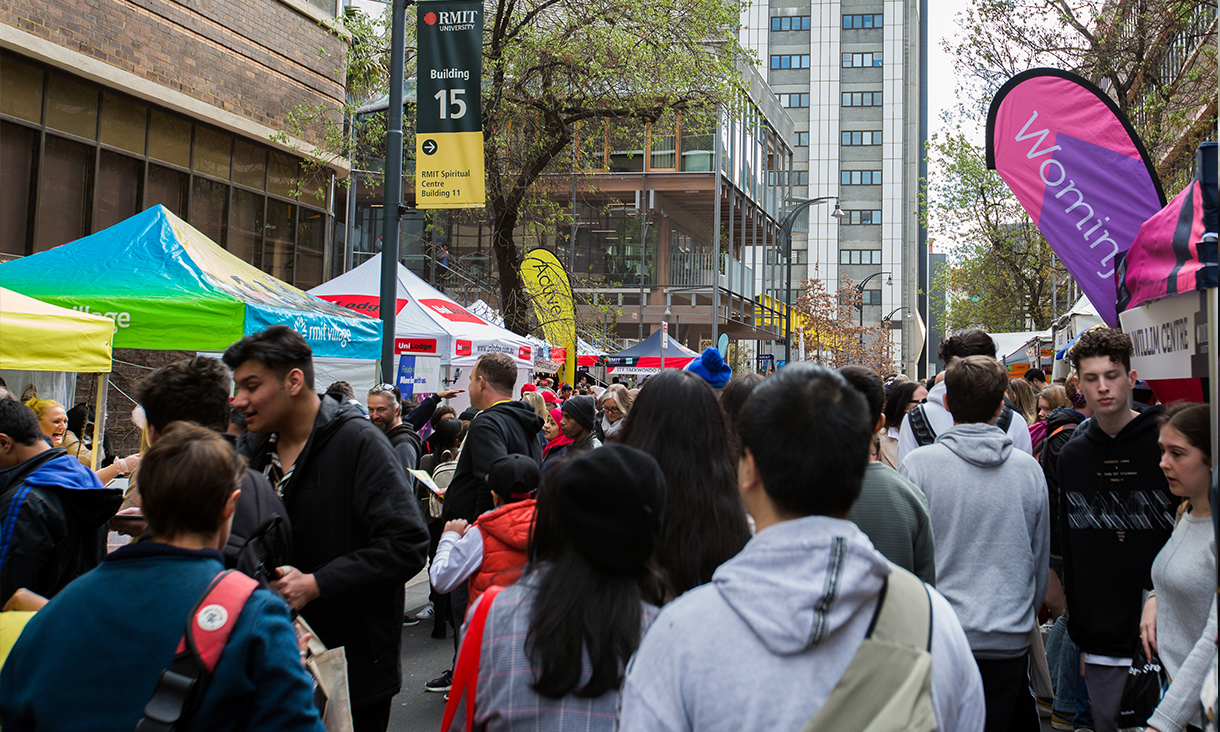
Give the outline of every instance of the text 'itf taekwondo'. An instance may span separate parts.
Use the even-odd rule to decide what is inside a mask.
[[[1062,70],[1036,68],[1013,77],[998,92],[990,107],[987,126],[987,165],[1002,177],[1108,326],[1117,326],[1117,290],[1115,274],[1123,253],[1129,249],[1144,222],[1165,206],[1164,193],[1141,141],[1112,100],[1088,81]]]

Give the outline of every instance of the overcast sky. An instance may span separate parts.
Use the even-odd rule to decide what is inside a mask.
[[[956,83],[952,58],[942,49],[942,39],[958,35],[959,27],[955,21],[955,16],[969,4],[969,0],[930,0],[929,5],[929,31],[928,35],[929,71],[928,76],[929,118],[930,132],[936,132],[941,125],[940,114],[942,110],[953,107],[956,102],[954,94]]]

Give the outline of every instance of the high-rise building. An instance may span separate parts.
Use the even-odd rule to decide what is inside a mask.
[[[799,199],[838,195],[844,216],[836,221],[829,206],[815,206],[799,220],[793,234],[793,273],[791,290],[773,293],[779,299],[793,301],[804,277],[823,279],[831,292],[840,288],[843,274],[863,286],[863,325],[874,326],[891,315],[898,359],[907,374],[924,374],[926,366],[920,316],[926,324],[927,250],[919,216],[919,191],[926,136],[926,0],[758,0],[742,15],[742,44],[757,52],[770,86],[795,122],[792,197]]]

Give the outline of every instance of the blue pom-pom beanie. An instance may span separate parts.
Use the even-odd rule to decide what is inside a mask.
[[[706,381],[712,388],[722,388],[732,379],[732,369],[723,360],[718,350],[713,347],[707,347],[700,356],[692,361],[683,369],[694,373]]]

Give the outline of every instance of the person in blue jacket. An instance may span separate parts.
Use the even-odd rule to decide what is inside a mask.
[[[23,403],[0,399],[0,606],[5,603],[21,587],[47,598],[52,597],[73,580],[96,566],[105,544],[105,534],[100,530],[121,506],[122,491],[105,487],[95,474],[61,447],[51,447],[44,439],[34,412]]]
[[[72,582],[30,620],[0,673],[0,724],[6,732],[41,729],[130,732],[142,718],[163,670],[169,668],[193,608],[225,564],[222,554],[240,493],[236,483],[245,471],[233,448],[218,433],[191,423],[175,422],[148,451],[140,467],[142,509],[152,531],[152,540],[121,547],[108,555],[99,567]],[[324,732],[313,698],[311,679],[303,665],[287,605],[267,590],[257,589],[251,594],[239,614],[197,709],[176,729],[218,731],[239,730]]]

